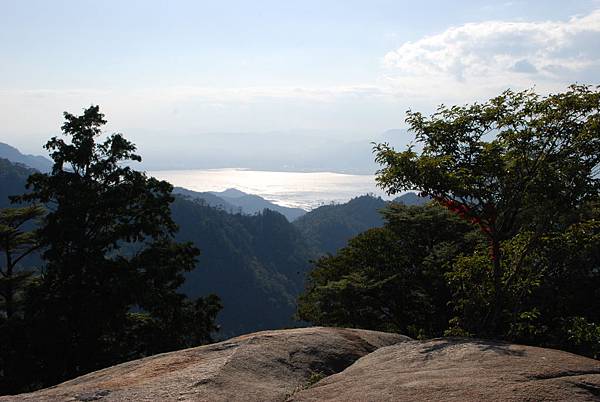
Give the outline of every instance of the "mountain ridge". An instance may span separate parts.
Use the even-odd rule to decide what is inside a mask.
[[[174,193],[183,195],[193,199],[202,199],[209,205],[214,207],[221,208],[231,213],[241,213],[251,215],[259,213],[266,209],[277,212],[285,216],[290,222],[305,214],[308,211],[298,208],[294,208],[281,206],[267,200],[257,195],[245,193],[237,189],[231,188],[221,192],[199,192],[179,187],[174,187]]]
[[[51,160],[43,156],[37,155],[24,154],[20,152],[17,148],[5,143],[0,142],[0,158],[8,159],[12,162],[21,163],[28,166],[41,172],[49,172],[52,168],[53,164]]]

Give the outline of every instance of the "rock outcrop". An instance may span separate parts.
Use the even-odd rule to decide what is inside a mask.
[[[297,393],[289,400],[295,402],[324,401],[461,401],[600,401],[600,361],[556,350],[501,343],[461,339],[438,339],[425,342],[407,342],[381,348],[358,361],[342,372],[324,379],[310,388]]]
[[[125,363],[85,375],[59,385],[32,393],[0,398],[0,401],[228,401],[285,401],[294,393],[321,378],[342,371],[360,358],[381,347],[411,339],[401,335],[373,331],[314,327],[298,329],[267,331],[242,336],[218,343],[154,356]]]
[[[448,338],[425,341],[415,341],[401,335],[363,330],[315,327],[309,328],[260,332],[235,338],[215,344],[163,354],[110,367],[34,393],[3,397],[0,401],[283,401],[293,402],[326,401],[587,401],[600,400],[600,361],[556,350],[469,339]]]

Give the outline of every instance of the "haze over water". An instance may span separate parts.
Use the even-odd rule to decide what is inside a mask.
[[[148,174],[159,179],[168,181],[175,186],[183,187],[195,191],[222,191],[233,187],[246,193],[258,195],[279,205],[309,210],[325,204],[346,202],[355,197],[369,193],[386,198],[385,192],[376,186],[374,175],[354,175],[326,172],[286,172],[258,171],[232,168],[230,169],[179,170],[150,171]]]

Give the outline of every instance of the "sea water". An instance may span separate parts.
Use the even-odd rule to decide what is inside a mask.
[[[177,170],[150,171],[148,174],[161,180],[165,180],[176,186],[199,192],[212,191],[222,191],[232,187],[246,193],[260,196],[279,205],[291,207],[297,207],[310,210],[322,205],[347,202],[352,198],[366,194],[371,194],[388,199],[382,189],[376,186],[375,175],[356,175],[326,172],[290,172],[258,171],[233,168],[227,169]]]

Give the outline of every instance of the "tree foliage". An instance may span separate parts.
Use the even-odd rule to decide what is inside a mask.
[[[428,217],[415,215],[413,220],[403,220],[398,230],[391,230],[391,220],[382,230],[362,233],[335,256],[317,261],[306,293],[301,297],[300,316],[312,322],[391,330],[426,336],[438,334],[498,338],[536,345],[555,347],[598,358],[600,353],[600,91],[587,86],[571,86],[567,92],[541,97],[530,91],[516,93],[508,91],[486,103],[451,107],[442,106],[430,117],[409,111],[407,121],[416,135],[417,144],[399,152],[384,144],[376,145],[377,160],[383,165],[376,180],[391,194],[406,190],[418,190],[475,231],[460,231],[449,225],[450,219],[442,214],[429,216],[440,223],[434,234],[448,233],[451,242],[436,243],[429,253],[420,253],[429,238]],[[380,292],[387,280],[394,280],[392,287]],[[383,314],[394,304],[398,306],[393,315]],[[425,281],[419,272],[434,272]],[[438,295],[440,300],[430,304],[430,295]],[[433,316],[426,315],[431,305],[437,313]],[[377,274],[393,271],[382,280]]]
[[[546,232],[532,245],[531,237],[535,235],[530,231],[522,231],[511,239],[502,242],[501,246],[505,263],[505,274],[502,281],[505,293],[503,319],[506,331],[497,336],[513,341],[564,349],[598,358],[600,354],[600,334],[597,329],[600,322],[600,210],[597,205],[591,204],[565,217],[553,229]],[[491,264],[486,248],[482,247],[472,254],[460,256],[455,262],[452,270],[447,275],[453,294],[451,301],[455,308],[456,315],[448,331],[449,334],[471,335],[486,335],[486,315],[490,313],[494,298]]]
[[[382,228],[375,228],[364,232],[353,239],[335,255],[319,258],[310,274],[307,290],[299,299],[298,317],[316,324],[364,328],[405,333],[414,336],[440,336],[446,328],[452,312],[448,302],[451,293],[444,275],[452,268],[450,262],[456,256],[470,251],[481,241],[481,237],[470,224],[466,223],[436,205],[409,207],[392,203],[384,212],[385,224]]]
[[[0,250],[3,254],[3,258],[0,264],[0,290],[2,317],[10,321],[14,315],[19,313],[21,300],[23,296],[23,288],[33,273],[32,270],[23,269],[22,263],[25,258],[40,247],[36,231],[29,231],[24,229],[25,225],[43,216],[44,208],[38,205],[16,208],[7,208],[0,210]]]
[[[574,85],[564,93],[541,97],[532,91],[517,92],[507,91],[486,103],[451,107],[442,106],[429,118],[417,112],[408,112],[407,122],[416,135],[416,141],[422,145],[422,152],[417,152],[413,146],[404,151],[397,152],[386,144],[376,146],[377,161],[383,165],[377,176],[378,183],[391,194],[406,190],[417,190],[433,198],[450,210],[478,226],[488,239],[492,281],[493,302],[490,306],[490,314],[483,314],[482,328],[490,334],[500,334],[508,331],[507,324],[503,319],[510,277],[518,276],[529,256],[539,245],[544,234],[554,229],[566,212],[576,210],[597,197],[600,189],[600,92],[590,87]],[[520,255],[507,259],[502,244],[518,235],[527,243],[520,248]]]
[[[38,232],[39,243],[43,250],[44,265],[37,286],[31,288],[27,294],[25,310],[32,356],[31,377],[43,384],[49,384],[124,360],[210,341],[212,332],[216,330],[214,319],[221,305],[215,296],[191,301],[178,291],[184,280],[183,273],[194,268],[199,251],[190,243],[178,243],[173,240],[176,227],[170,215],[172,185],[157,180],[131,168],[129,163],[142,160],[135,152],[135,146],[118,133],[99,141],[105,121],[97,106],[91,106],[79,117],[66,112],[63,133],[70,141],[55,136],[45,145],[55,163],[50,174],[35,173],[29,177],[27,186],[32,191],[14,200],[46,204],[48,211]]]
[[[36,205],[17,208],[8,208],[0,210],[0,251],[3,255],[0,261],[0,366],[1,370],[0,379],[0,389],[9,390],[16,390],[27,372],[22,362],[25,357],[21,355],[23,334],[25,330],[24,313],[24,300],[27,289],[34,279],[34,270],[27,266],[26,262],[28,256],[39,248],[38,238],[35,232],[27,229],[27,225],[40,218],[44,213],[44,209]]]
[[[385,227],[369,230],[357,236],[335,255],[322,258],[315,262],[305,293],[299,299],[298,317],[314,324],[372,329],[397,332],[420,338],[445,335],[454,336],[487,336],[487,315],[491,314],[494,298],[493,277],[486,238],[477,228],[441,207],[434,204],[425,207],[394,207],[386,213]],[[600,208],[591,204],[581,216],[571,216],[565,226],[545,234],[534,251],[524,254],[522,249],[528,246],[530,233],[524,232],[502,243],[503,255],[508,263],[505,281],[505,309],[502,317],[506,324],[506,332],[495,337],[522,343],[558,348],[593,357],[600,357],[600,239]],[[517,265],[512,262],[516,258],[524,258],[518,271],[508,269]]]

